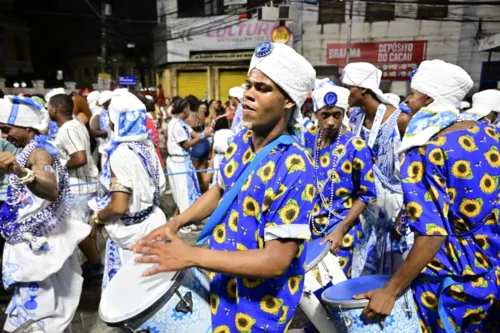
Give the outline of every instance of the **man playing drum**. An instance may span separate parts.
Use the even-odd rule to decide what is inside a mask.
[[[332,251],[338,255],[342,269],[349,279],[351,275],[351,271],[354,247],[362,236],[362,230],[359,217],[368,204],[376,200],[376,194],[373,171],[372,155],[364,140],[352,134],[342,123],[345,112],[348,107],[349,90],[334,85],[328,78],[317,82],[312,94],[314,106],[319,125],[314,132],[310,129],[305,134],[305,146],[312,155],[315,168],[315,175],[316,189],[321,203],[314,207],[311,226],[313,237],[325,237],[325,242],[330,240]]]
[[[165,227],[159,228],[145,238],[134,247],[135,252],[149,255],[136,258],[138,262],[157,263],[157,267],[145,274],[149,275],[164,271],[180,270],[195,266],[211,271],[211,298],[212,324],[214,332],[285,332],[290,324],[302,294],[305,256],[304,241],[310,238],[309,215],[315,203],[314,172],[310,155],[296,142],[285,134],[294,133],[294,129],[300,122],[300,108],[314,84],[315,71],[305,59],[286,44],[264,42],[257,46],[250,67],[244,95],[243,122],[246,129],[239,133],[229,147],[221,165],[222,181],[211,189],[182,214],[175,218]],[[231,188],[240,184],[236,180],[246,171],[251,171],[250,175],[242,179],[244,183],[224,215],[220,217],[209,241],[209,249],[191,247],[174,235],[184,225],[202,220],[214,212],[217,206],[224,204],[225,196],[232,193]],[[254,161],[263,158],[253,170],[245,170]],[[264,157],[261,153],[274,146]],[[171,242],[166,243],[154,241],[167,239]]]
[[[133,253],[127,250],[142,237],[146,235],[157,227],[166,223],[166,218],[163,212],[159,207],[160,194],[164,192],[166,180],[153,144],[148,138],[146,127],[146,107],[137,97],[126,91],[119,91],[112,99],[108,109],[109,113],[110,127],[114,133],[112,148],[109,152],[109,158],[101,174],[101,181],[108,192],[108,198],[99,198],[89,203],[95,211],[90,218],[90,224],[104,225],[109,235],[106,247],[105,273],[103,279],[103,289],[117,272],[127,261],[133,258]]]
[[[417,234],[414,245],[403,265],[384,287],[358,296],[358,298],[369,298],[370,302],[363,312],[369,320],[378,320],[389,314],[398,295],[411,284],[423,332],[498,332],[500,328],[500,262],[499,258],[500,240],[498,181],[500,174],[499,138],[494,128],[486,122],[476,122],[490,113],[490,108],[469,109],[460,115],[457,106],[474,84],[472,79],[462,68],[439,60],[432,60],[421,64],[411,83],[411,92],[407,102],[412,111],[410,122],[401,146],[402,160],[401,176],[403,185],[405,209],[410,228]]]
[[[77,256],[75,251],[79,242],[86,238],[90,232],[90,227],[74,216],[71,208],[72,200],[67,169],[63,166],[58,156],[58,151],[48,140],[48,136],[39,135],[41,131],[47,131],[49,116],[41,104],[29,98],[11,97],[0,100],[0,128],[2,136],[17,147],[23,149],[15,158],[11,152],[0,152],[0,174],[10,176],[7,198],[0,212],[0,229],[2,236],[6,241],[2,264],[3,282],[5,289],[14,289],[14,295],[6,310],[7,318],[4,328],[4,332],[12,332],[30,320],[37,322],[47,332],[70,332],[72,319],[79,303],[83,281]]]

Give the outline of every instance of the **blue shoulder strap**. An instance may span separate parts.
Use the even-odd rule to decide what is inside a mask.
[[[197,245],[202,245],[208,240],[213,230],[221,221],[224,215],[234,201],[237,195],[240,191],[243,185],[249,177],[252,171],[254,171],[257,167],[270,153],[270,152],[280,144],[289,145],[296,141],[291,135],[282,135],[264,147],[255,157],[235,182],[231,189],[224,197],[212,214],[200,234],[197,240]]]

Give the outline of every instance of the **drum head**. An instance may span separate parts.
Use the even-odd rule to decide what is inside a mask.
[[[353,299],[353,296],[383,287],[388,282],[392,276],[390,275],[369,275],[351,279],[332,286],[323,292],[322,297],[323,301],[334,307],[340,307],[343,309],[353,309],[365,307],[369,302],[367,299],[359,300]]]
[[[148,270],[154,268],[157,264],[151,264],[137,263],[132,259],[122,267],[103,291],[99,307],[99,316],[105,323],[112,324],[120,323],[130,319],[141,313],[150,307],[162,297],[172,287],[179,272],[163,272],[152,276],[144,277],[141,275]]]
[[[306,264],[305,271],[308,272],[313,268],[328,254],[330,246],[329,242],[324,243],[326,244],[320,245],[323,240],[323,238],[311,241],[307,243],[306,256],[305,260]]]

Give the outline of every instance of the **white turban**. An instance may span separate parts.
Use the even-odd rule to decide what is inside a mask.
[[[109,91],[110,90],[106,90],[102,92],[101,92],[98,99],[98,102],[101,106],[105,103],[111,100],[113,96],[113,92]]]
[[[458,104],[457,108],[461,110],[463,110],[467,109],[471,107],[470,103],[466,101],[462,101]]]
[[[21,127],[32,128],[41,131],[46,131],[49,123],[49,117],[48,113],[40,103],[30,98],[14,96],[7,96],[3,99],[0,99],[0,123]]]
[[[315,88],[312,93],[312,97],[314,104],[314,111],[317,112],[326,106],[331,107],[337,106],[345,111],[348,109],[348,101],[350,93],[348,89],[335,85],[330,79],[327,78],[322,80],[316,80]]]
[[[487,116],[490,112],[500,112],[500,91],[495,89],[485,90],[474,94],[472,99],[473,101],[472,108],[467,111],[469,113],[479,114],[483,117]]]
[[[353,86],[362,88],[369,89],[377,96],[381,103],[391,105],[397,108],[399,103],[394,104],[389,100],[385,97],[384,93],[379,89],[382,75],[382,71],[377,68],[372,64],[364,62],[354,62],[356,63],[351,63],[346,66],[343,71],[341,80],[344,85]]]
[[[459,104],[473,86],[473,82],[471,78],[461,67],[439,60],[429,60],[421,63],[411,82],[411,88],[412,88],[434,99],[434,102],[427,107],[438,111],[443,110],[456,110]]]
[[[224,154],[227,150],[229,145],[234,137],[234,133],[229,129],[222,129],[215,132],[214,137],[214,141],[213,148],[216,153],[220,154]]]
[[[242,87],[238,86],[237,86],[230,89],[229,90],[229,97],[234,97],[239,99],[243,99],[244,90]]]
[[[94,108],[95,108],[97,102],[100,94],[99,91],[93,91],[87,95],[87,101],[91,110]]]
[[[289,125],[294,128],[301,128],[303,122],[300,110],[307,97],[309,92],[313,89],[315,80],[316,73],[313,67],[303,56],[299,54],[292,48],[285,44],[277,43],[263,42],[258,45],[255,51],[250,64],[249,73],[254,69],[258,69],[269,78],[277,85],[286,92],[296,105],[296,107],[290,119]]]
[[[390,100],[391,105],[399,105],[401,101],[400,97],[397,95],[393,93],[387,93],[383,95],[385,96],[385,97],[389,102]]]
[[[114,141],[121,142],[144,141],[148,139],[148,134],[146,126],[146,107],[137,97],[129,92],[121,92],[119,95],[113,96],[109,108],[109,116],[111,121],[114,125]]]
[[[50,90],[45,96],[45,98],[44,98],[46,102],[45,107],[48,107],[48,104],[51,98],[56,95],[61,94],[65,94],[65,92],[64,88],[57,88]]]

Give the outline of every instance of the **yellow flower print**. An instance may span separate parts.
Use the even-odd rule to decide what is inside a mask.
[[[320,208],[319,204],[316,203],[313,207],[313,208],[312,212],[311,212],[313,216],[317,216],[315,215],[319,214],[320,210]]]
[[[283,300],[275,297],[271,295],[266,295],[261,299],[260,304],[260,309],[264,312],[271,314],[278,314],[279,311],[283,303]]]
[[[356,150],[359,151],[366,147],[366,145],[365,141],[359,138],[354,138],[352,141],[352,143]]]
[[[245,251],[249,249],[243,244],[238,242],[237,245],[237,250],[240,251]]]
[[[489,258],[479,251],[478,251],[474,253],[475,257],[474,265],[479,268],[481,268],[488,269],[490,265],[489,260]]]
[[[457,252],[453,244],[451,243],[447,243],[445,249],[446,255],[455,262],[458,262],[458,259]]]
[[[423,292],[420,297],[420,299],[423,305],[427,308],[433,311],[437,311],[438,299],[432,292],[428,291],[427,292]]]
[[[475,276],[476,274],[470,265],[466,265],[465,269],[463,271],[463,275],[466,276]]]
[[[498,134],[497,134],[496,130],[491,127],[486,127],[485,129],[485,133],[494,140],[497,141],[499,140]]]
[[[257,202],[254,198],[250,196],[246,196],[244,200],[243,201],[243,209],[244,215],[245,217],[249,216],[253,216],[258,218],[260,215],[260,211],[259,206]]]
[[[450,203],[451,204],[453,204],[457,195],[457,191],[456,189],[452,187],[449,187],[446,189],[447,193]]]
[[[481,306],[480,308],[471,309],[467,309],[464,316],[464,319],[468,321],[470,324],[475,325],[480,325],[485,318],[486,318],[486,314]]]
[[[346,269],[345,268],[348,262],[348,259],[344,257],[338,257],[340,266],[342,269]]]
[[[248,178],[242,186],[241,190],[243,191],[247,191],[251,183],[252,179],[254,173],[252,172]]]
[[[446,180],[442,178],[437,175],[434,175],[433,177],[436,182],[442,187],[445,188],[446,186]]]
[[[419,323],[421,328],[422,333],[431,333],[424,322],[423,321],[422,319],[419,319]]]
[[[318,131],[319,127],[320,126],[314,126],[316,125],[312,126],[308,128],[308,132],[313,135],[316,135]]]
[[[406,159],[406,154],[404,153],[403,152],[400,156],[400,161],[399,161],[401,166],[403,165]]]
[[[348,209],[352,208],[353,203],[353,199],[352,198],[348,198],[343,204],[344,208]]]
[[[322,217],[317,217],[315,220],[315,221],[318,225],[323,226],[327,225],[329,221],[327,216],[320,216]]]
[[[335,150],[334,150],[332,154],[333,154],[333,156],[337,157],[337,158],[344,154],[345,149],[345,145],[341,144],[339,144]]]
[[[276,166],[274,161],[269,161],[262,167],[257,171],[257,175],[262,179],[263,184],[267,184],[269,180],[270,180],[274,177],[275,173],[275,166]]]
[[[226,238],[226,229],[225,224],[219,224],[219,225],[215,227],[213,233],[214,239],[217,243],[221,244],[225,242]]]
[[[237,295],[236,280],[237,279],[233,278],[229,280],[227,284],[226,289],[228,296],[233,299],[236,299]]]
[[[452,285],[449,290],[448,292],[450,296],[454,299],[459,301],[463,303],[466,303],[468,298],[466,294],[462,291],[464,291],[464,287],[461,285]]]
[[[486,172],[481,179],[480,182],[480,188],[482,192],[487,194],[491,194],[496,191],[498,187],[498,182],[497,184],[498,177],[494,177],[490,175]]]
[[[498,149],[496,146],[492,146],[488,152],[484,154],[485,157],[491,167],[496,168],[500,167],[500,152],[499,154]]]
[[[251,148],[249,147],[245,153],[243,154],[242,161],[244,165],[245,165],[253,159],[255,155],[253,153]]]
[[[212,282],[217,274],[216,272],[209,272],[209,278],[210,282]]]
[[[431,141],[430,140],[430,144],[436,145],[437,146],[441,146],[445,144],[446,142],[446,137],[442,136],[436,138]]]
[[[418,148],[418,151],[419,155],[425,156],[426,152],[426,147],[424,146],[422,146]]]
[[[298,276],[293,276],[289,277],[288,282],[288,287],[292,295],[296,294],[300,288],[300,284],[303,278],[302,274]]]
[[[465,223],[465,221],[461,218],[457,219],[453,219],[451,222],[451,223],[456,231],[456,233],[468,232],[469,230],[469,225]]]
[[[288,174],[298,171],[306,171],[306,167],[304,159],[299,155],[297,154],[292,154],[285,160],[285,164],[288,170]]]
[[[240,312],[237,312],[235,318],[235,322],[237,330],[242,333],[251,333],[252,329],[252,328],[256,322],[256,320],[252,317],[244,313]]]
[[[225,154],[225,159],[228,160],[233,156],[237,149],[237,147],[236,143],[232,142],[228,147]]]
[[[415,184],[420,182],[423,178],[424,170],[423,166],[421,162],[414,161],[409,165],[407,170],[408,176],[408,177],[402,180],[404,181],[402,182]]]
[[[491,247],[490,246],[487,234],[475,234],[473,237],[474,241],[480,246],[482,250],[486,251],[487,250]]]
[[[261,237],[260,236],[258,228],[255,232],[254,236],[256,241],[257,241],[259,248],[260,249],[264,248],[264,239]]]
[[[300,258],[303,252],[304,248],[304,244],[300,244],[298,248],[297,253],[295,256],[296,259]]]
[[[276,200],[280,198],[281,196],[285,194],[288,189],[284,184],[281,184],[279,188],[278,189],[278,190],[274,196],[274,200]]]
[[[311,184],[307,184],[305,187],[305,188],[302,193],[301,198],[304,201],[308,202],[312,202],[315,196],[316,192],[315,186]]]
[[[230,162],[225,165],[224,170],[225,176],[228,178],[232,178],[236,171],[238,167],[238,163],[236,161],[232,160]]]
[[[332,173],[330,178],[332,179],[330,180],[337,184],[340,183],[340,177],[337,171],[333,171],[333,173]]]
[[[439,194],[437,190],[434,186],[430,185],[428,188],[427,192],[424,197],[424,200],[428,202],[434,201],[434,202],[438,200],[439,196]]]
[[[298,217],[300,212],[300,208],[296,200],[292,199],[289,199],[283,208],[279,210],[279,215],[281,220],[286,224],[290,224],[296,221]]]
[[[358,194],[366,194],[368,191],[366,186],[362,185],[360,185],[360,190],[359,188]]]
[[[349,234],[346,234],[343,238],[342,242],[342,246],[345,247],[350,247],[352,246],[354,241],[354,237]]]
[[[360,171],[364,168],[365,164],[364,161],[358,158],[354,158],[353,161],[353,165],[352,165],[354,170]]]
[[[253,289],[256,288],[261,285],[263,281],[261,279],[257,279],[243,278],[242,281],[245,287],[249,289]]]
[[[339,197],[344,197],[349,195],[350,194],[347,188],[342,187],[338,188],[335,192],[336,196]]]
[[[226,325],[219,325],[221,326],[217,326],[213,331],[213,333],[231,333],[230,330],[230,328]]]
[[[465,160],[458,160],[453,164],[452,169],[452,173],[454,177],[462,179],[471,179],[473,176],[470,164],[470,162]]]
[[[470,131],[468,132],[475,134],[479,133],[480,129],[479,126],[475,125],[467,130]]]
[[[239,215],[238,211],[237,211],[233,209],[231,212],[229,219],[228,224],[230,228],[233,232],[237,232],[238,228],[238,223]]]
[[[288,312],[289,306],[283,306],[282,311],[282,313],[279,320],[279,324],[284,324],[286,321],[288,314]]]
[[[324,153],[320,158],[320,164],[323,168],[327,168],[330,164],[331,161],[328,153]]]
[[[248,143],[249,138],[251,138],[253,134],[254,133],[250,130],[249,130],[243,135],[243,139],[244,143]]]
[[[458,141],[460,145],[465,151],[470,152],[476,151],[478,149],[476,145],[473,137],[469,135],[464,135],[459,138]]]
[[[440,148],[435,148],[431,150],[428,156],[430,162],[435,165],[441,167],[444,165],[445,159],[445,155],[442,149]]]
[[[262,207],[262,212],[266,212],[274,201],[275,195],[272,188],[267,188],[264,194],[264,199]]]
[[[409,218],[413,221],[416,221],[422,215],[423,211],[422,207],[419,203],[412,201],[406,205],[406,213]]]
[[[448,235],[447,231],[443,228],[435,224],[429,223],[430,224],[426,224],[426,234],[429,235],[440,235],[444,236]]]
[[[342,171],[347,174],[351,174],[352,172],[352,164],[349,160],[345,160],[341,167],[341,169]]]
[[[216,315],[217,314],[220,302],[219,297],[213,292],[211,292],[210,295],[210,306],[212,315]]]
[[[428,268],[432,269],[438,272],[444,269],[445,267],[444,265],[439,259],[435,258],[427,265],[428,267]]]
[[[460,205],[459,209],[462,214],[470,218],[471,218],[475,217],[479,215],[483,206],[483,200],[482,198],[479,198],[475,199],[463,199]]]

